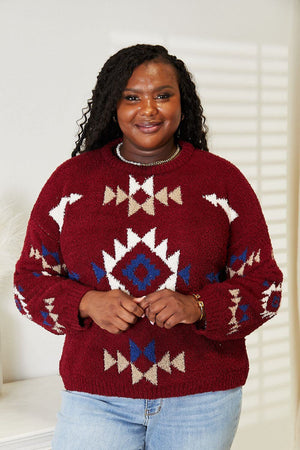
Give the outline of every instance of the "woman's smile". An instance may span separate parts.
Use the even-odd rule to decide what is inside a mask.
[[[137,123],[136,126],[142,133],[149,134],[155,133],[160,129],[163,124],[163,122],[143,122],[141,123]]]

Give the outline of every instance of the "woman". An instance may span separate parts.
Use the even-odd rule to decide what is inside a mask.
[[[53,449],[199,449],[222,450],[230,448],[239,420],[241,401],[241,387],[246,380],[249,369],[244,337],[276,314],[280,302],[282,275],[275,262],[267,229],[258,200],[245,178],[232,164],[208,152],[203,111],[192,80],[183,63],[161,46],[137,45],[122,50],[110,58],[101,70],[83,122],[73,157],[58,168],[45,185],[32,211],[23,251],[16,268],[15,281],[16,302],[21,312],[51,332],[67,335],[59,368],[66,388],[53,442]]]

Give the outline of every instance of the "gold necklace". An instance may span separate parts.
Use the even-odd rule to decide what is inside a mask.
[[[175,151],[168,159],[162,160],[161,160],[149,163],[143,163],[135,161],[131,161],[126,159],[122,156],[120,151],[123,144],[121,141],[117,146],[116,149],[116,153],[119,159],[126,163],[138,166],[154,166],[163,164],[168,162],[174,159],[179,153],[181,149],[179,145],[178,144]]]

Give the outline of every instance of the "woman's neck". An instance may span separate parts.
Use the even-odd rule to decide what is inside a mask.
[[[173,157],[177,150],[177,147],[173,140],[161,146],[156,148],[136,147],[130,142],[124,139],[119,149],[121,155],[125,160],[139,163],[144,164],[152,164],[160,161],[164,161],[168,160]]]

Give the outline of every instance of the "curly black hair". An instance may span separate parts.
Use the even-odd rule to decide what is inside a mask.
[[[181,99],[181,106],[183,117],[180,126],[180,139],[192,143],[194,147],[208,151],[206,136],[207,132],[206,120],[203,114],[203,109],[192,78],[183,61],[168,53],[167,49],[159,45],[138,44],[120,50],[108,59],[98,75],[96,84],[91,97],[88,101],[87,107],[83,109],[83,114],[80,120],[78,137],[72,156],[101,147],[113,140],[122,137],[122,132],[116,120],[116,106],[135,68],[146,62],[153,60],[173,65],[177,73]]]

